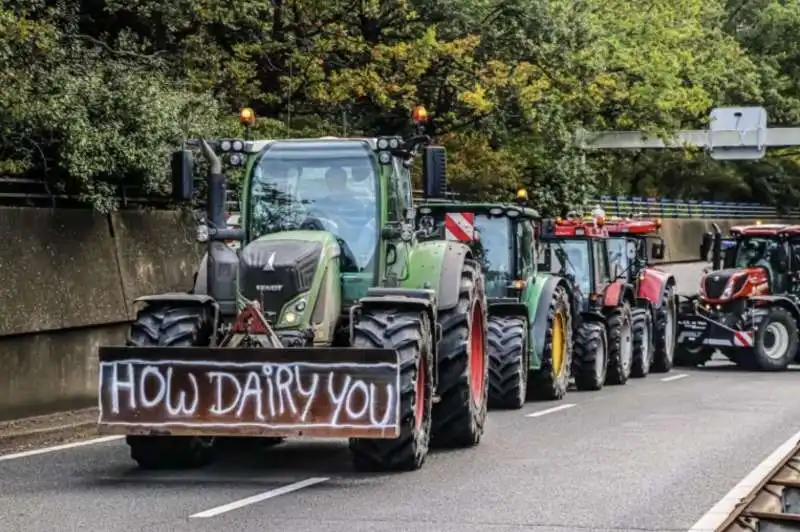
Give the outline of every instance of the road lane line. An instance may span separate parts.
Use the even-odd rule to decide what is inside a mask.
[[[124,436],[107,436],[98,438],[53,446],[16,453],[4,455],[0,455],[0,462],[5,461],[24,458],[44,454],[86,446],[115,441],[124,438]]]
[[[539,417],[553,413],[571,408],[577,406],[574,404],[565,404],[559,406],[531,413],[526,415],[526,417]]]
[[[690,528],[687,532],[714,532],[733,512],[742,499],[751,493],[755,488],[787,455],[797,445],[800,438],[800,431],[792,436],[758,465],[740,482]]]
[[[212,517],[256,503],[283,495],[317,484],[330,480],[330,477],[313,477],[249,497],[239,500],[191,515],[190,518],[207,518]]]
[[[690,376],[687,374],[679,374],[671,376],[662,378],[660,382],[670,382],[678,380],[685,378]]]

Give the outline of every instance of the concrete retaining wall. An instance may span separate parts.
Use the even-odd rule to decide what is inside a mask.
[[[131,303],[137,296],[168,291],[182,291],[190,287],[193,268],[202,249],[194,242],[194,228],[189,214],[177,212],[127,212],[104,216],[83,210],[61,210],[0,208],[0,232],[6,236],[5,245],[0,248],[0,420],[91,405],[95,401],[97,385],[97,346],[123,342],[129,321],[135,313]],[[710,220],[665,220],[662,230],[668,248],[667,261],[696,260],[702,233],[710,229]],[[720,226],[726,231],[733,222],[719,221]]]

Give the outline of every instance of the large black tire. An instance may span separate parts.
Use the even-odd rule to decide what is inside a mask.
[[[747,325],[755,330],[754,345],[753,349],[741,350],[742,354],[737,356],[737,363],[745,369],[757,369],[763,371],[784,371],[794,361],[798,347],[798,325],[791,313],[783,307],[774,306],[766,311],[755,314],[753,320]]]
[[[653,329],[653,325],[652,316],[650,310],[646,308],[635,308],[632,312],[633,336],[633,358],[631,370],[631,377],[636,378],[645,378],[649,373],[652,362],[654,350]]]
[[[694,348],[689,348],[683,345],[675,345],[673,362],[675,367],[694,367],[703,365],[707,362],[710,361],[714,353],[714,349],[706,347],[702,345]]]
[[[465,260],[461,275],[459,301],[454,308],[442,311],[439,315],[442,336],[437,348],[438,371],[437,402],[433,407],[431,445],[442,448],[470,447],[479,443],[484,431],[484,425],[487,413],[488,371],[486,332],[486,302],[483,280],[478,263],[472,260]]]
[[[488,394],[488,404],[490,408],[507,409],[519,409],[524,406],[527,393],[529,360],[527,346],[528,327],[525,319],[516,317],[494,317],[490,316],[488,320],[488,347],[489,351]]]
[[[579,328],[575,339],[572,366],[572,375],[574,376],[576,388],[582,391],[596,391],[602,389],[606,379],[607,371],[607,350],[608,344],[605,324],[598,322],[583,322]]]
[[[608,340],[608,368],[606,380],[606,384],[615,385],[623,385],[627,383],[631,373],[633,354],[633,338],[632,315],[630,304],[626,301],[607,315],[606,321]]]
[[[349,445],[354,468],[360,471],[409,471],[421,468],[428,454],[431,429],[432,367],[433,362],[432,347],[433,340],[430,323],[427,314],[398,309],[364,311],[354,325],[353,348],[383,349],[382,348],[396,349],[399,354],[401,367],[400,394],[400,436],[396,439],[374,439],[350,438]]]
[[[663,292],[660,304],[654,316],[655,342],[655,351],[651,368],[651,373],[665,373],[672,370],[675,354],[677,327],[677,307],[675,297],[675,284],[667,284]]]
[[[554,292],[549,304],[545,337],[541,366],[539,370],[532,372],[529,388],[529,397],[534,399],[547,400],[560,400],[566,395],[570,378],[573,353],[572,330],[572,319],[568,293],[560,285]],[[558,324],[560,319],[561,338],[554,338],[554,325]]]
[[[152,304],[140,311],[131,327],[126,345],[138,347],[151,347],[156,346],[175,347],[208,346],[214,332],[210,312],[207,307],[197,305],[177,306],[173,304]],[[131,458],[137,462],[140,468],[149,470],[194,468],[204,466],[213,461],[215,453],[215,441],[214,437],[138,436],[127,436],[126,440],[130,450]]]

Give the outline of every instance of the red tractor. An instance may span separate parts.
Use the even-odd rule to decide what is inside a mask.
[[[652,266],[648,259],[660,260],[664,258],[665,244],[660,234],[661,220],[635,216],[627,218],[611,218],[606,226],[609,233],[608,247],[612,263],[618,265],[624,277],[633,287],[638,307],[634,313],[634,355],[632,377],[645,377],[649,372],[662,373],[670,371],[673,363],[677,325],[678,299],[676,293],[676,279],[673,275]]]
[[[718,227],[712,232],[704,235],[700,251],[701,260],[708,260],[708,253],[712,251],[712,269],[701,278],[699,294],[681,303],[681,311],[678,322],[676,365],[699,365],[709,361],[716,349],[740,367],[765,371],[780,371],[796,360],[798,353],[798,325],[800,314],[800,225],[756,225],[731,227],[730,238],[723,239]]]
[[[618,278],[619,271],[610,264],[607,248],[608,236],[602,215],[586,220],[576,216],[568,216],[566,220],[558,219],[543,223],[538,256],[539,269],[566,277],[573,287],[571,298],[572,308],[576,310],[572,326],[574,350],[570,368],[578,390],[599,390],[606,384],[625,384],[631,373],[633,345],[633,323],[632,310],[635,306],[635,297],[633,289],[627,282]]]

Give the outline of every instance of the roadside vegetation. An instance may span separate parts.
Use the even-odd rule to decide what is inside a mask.
[[[620,0],[234,0],[58,0],[6,0],[0,10],[0,175],[15,177],[44,177],[52,190],[76,194],[102,212],[116,208],[115,193],[121,183],[134,184],[149,195],[167,192],[168,153],[184,138],[201,135],[241,135],[236,119],[239,108],[250,105],[259,116],[255,134],[272,137],[408,133],[410,108],[420,103],[430,112],[429,132],[449,148],[449,172],[455,191],[484,198],[505,196],[519,184],[544,211],[581,203],[587,195],[598,193],[796,204],[800,198],[799,160],[788,150],[754,163],[718,163],[698,153],[667,152],[590,154],[584,160],[572,144],[575,129],[641,129],[658,133],[703,126],[711,107],[725,105],[765,105],[773,126],[800,125],[800,50],[795,43],[800,31],[800,3],[777,0],[639,0],[635,4]]]

